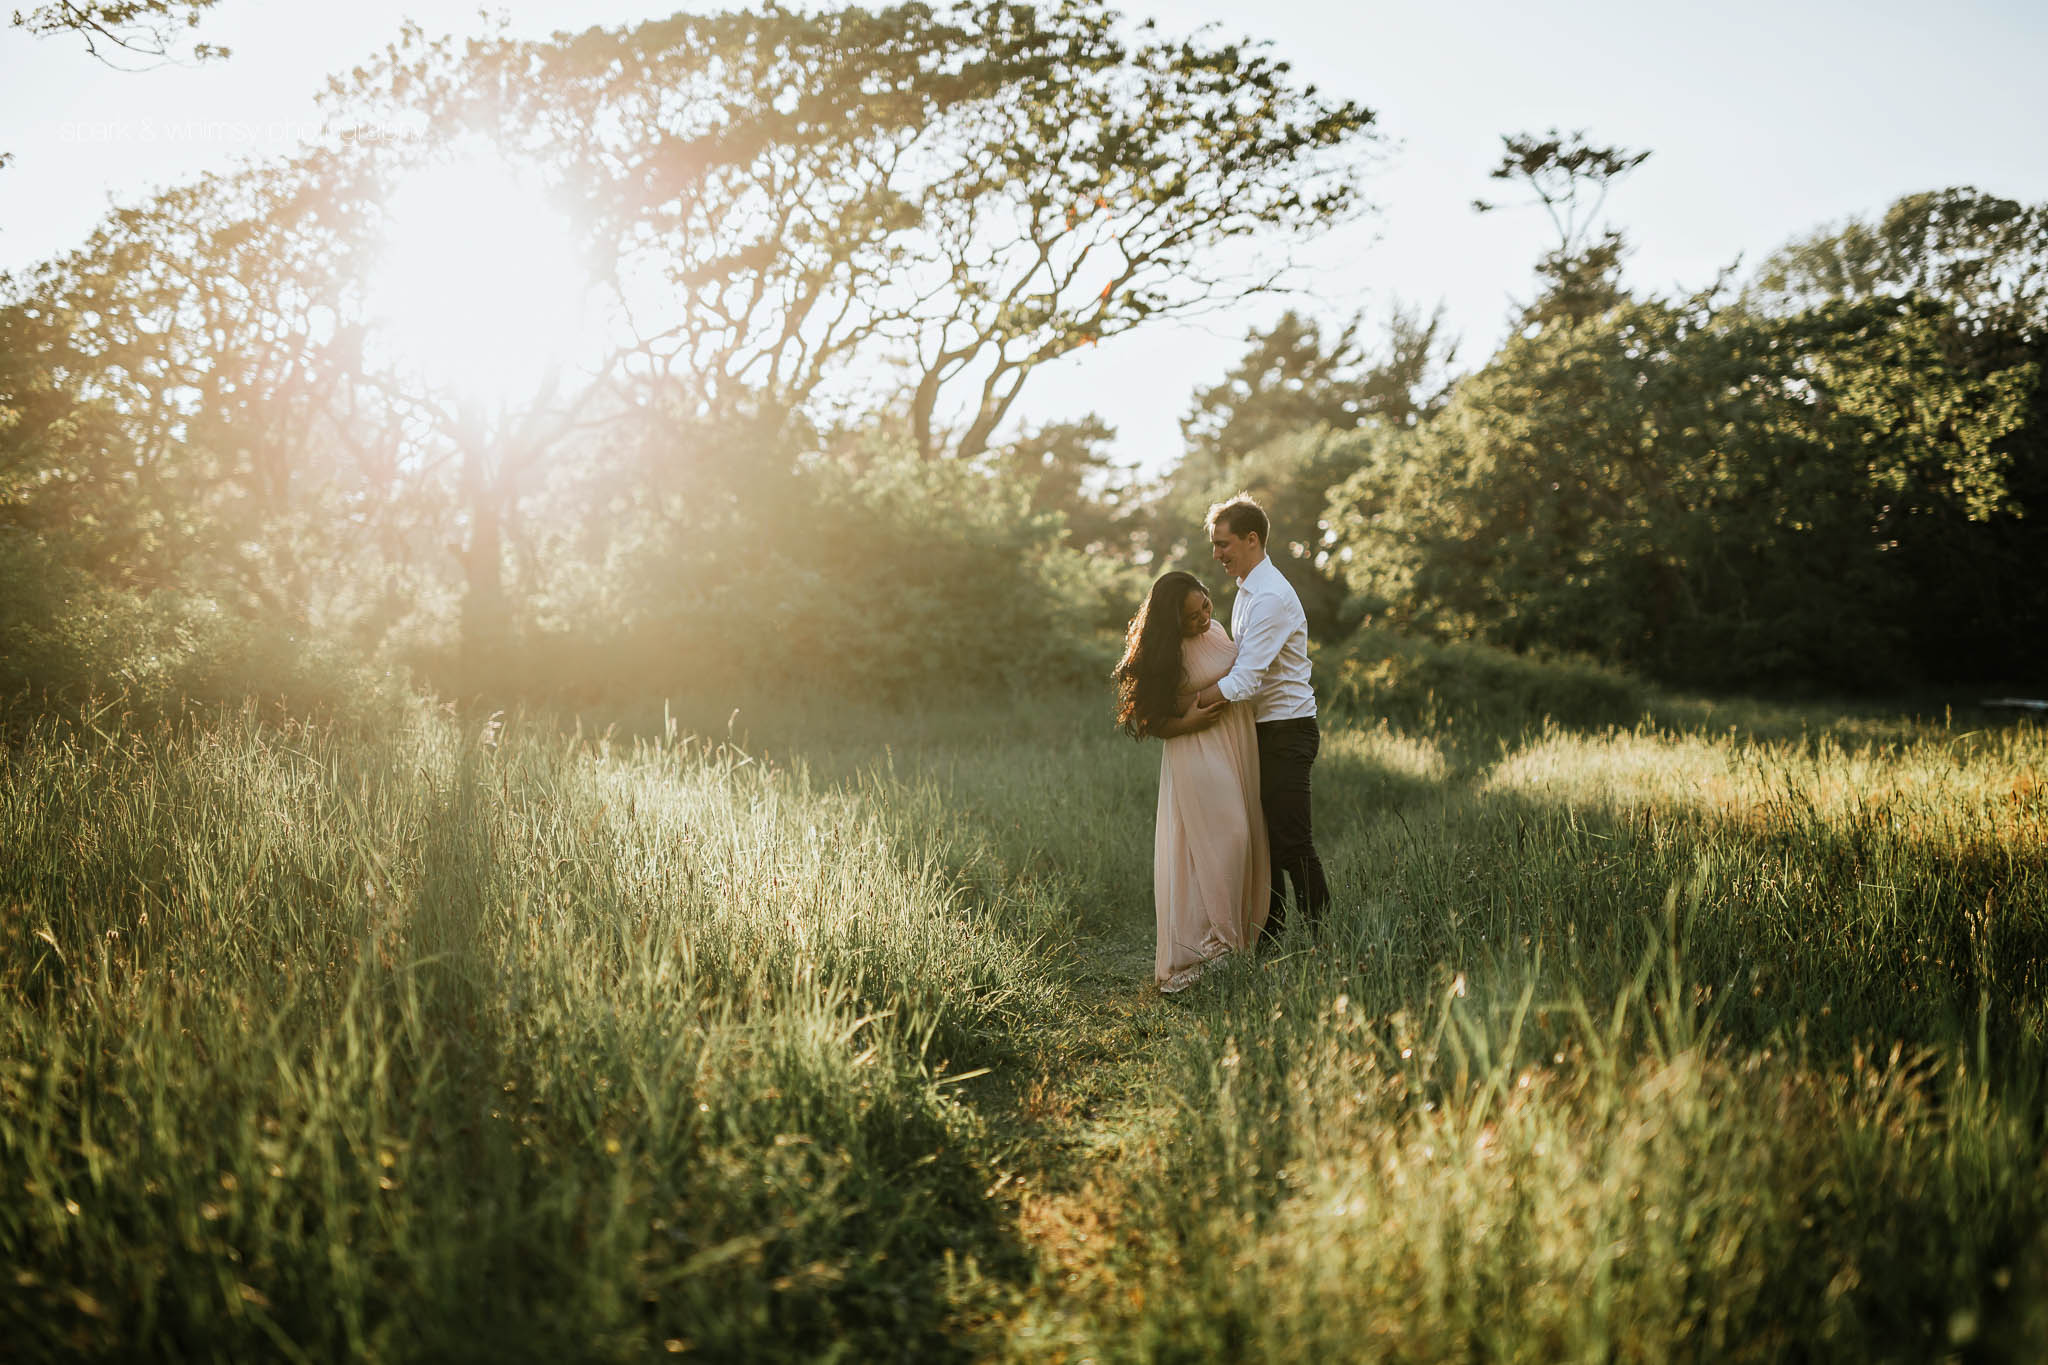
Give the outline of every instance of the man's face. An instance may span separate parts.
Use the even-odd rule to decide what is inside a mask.
[[[1212,552],[1214,558],[1233,578],[1241,581],[1257,564],[1262,552],[1260,538],[1254,533],[1247,536],[1239,536],[1225,523],[1218,523],[1211,531]]]

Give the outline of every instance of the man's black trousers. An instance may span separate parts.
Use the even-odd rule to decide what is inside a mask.
[[[1321,744],[1317,720],[1313,716],[1256,723],[1261,796],[1271,855],[1271,900],[1265,936],[1277,936],[1286,916],[1286,879],[1292,879],[1294,900],[1305,923],[1320,923],[1330,898],[1325,873],[1314,845],[1311,811],[1311,769]]]

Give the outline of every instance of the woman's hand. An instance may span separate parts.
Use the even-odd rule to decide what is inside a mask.
[[[1152,733],[1163,739],[1200,732],[1215,724],[1228,706],[1229,702],[1220,700],[1208,706],[1192,703],[1184,713],[1159,725]]]

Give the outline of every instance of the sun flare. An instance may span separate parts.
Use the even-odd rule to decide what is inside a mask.
[[[369,306],[381,342],[399,365],[473,400],[509,406],[537,390],[551,369],[573,363],[586,335],[587,279],[568,220],[526,176],[501,157],[477,154],[423,168],[396,185],[385,201],[382,247],[369,288]]]

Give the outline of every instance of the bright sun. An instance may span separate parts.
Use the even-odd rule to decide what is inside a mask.
[[[499,156],[477,154],[423,168],[396,186],[385,202],[383,244],[369,289],[369,306],[377,333],[394,360],[436,386],[445,386],[466,399],[507,408],[536,393],[550,369],[573,362],[586,331],[587,282],[567,220],[530,181]]]

